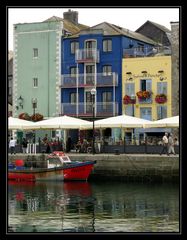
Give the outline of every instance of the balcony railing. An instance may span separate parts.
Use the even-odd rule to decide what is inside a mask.
[[[91,117],[93,116],[92,103],[77,103],[79,104],[73,103],[75,104],[67,103],[62,103],[61,106],[61,115],[76,116],[87,117]],[[95,117],[104,117],[117,116],[118,114],[118,103],[110,102],[97,102],[95,108]]]
[[[97,73],[96,75],[92,73],[93,74],[79,74],[77,79],[76,75],[65,74],[61,76],[61,87],[63,88],[67,88],[86,87],[91,87],[96,85],[98,87],[114,86],[118,86],[118,74],[114,72],[112,73]]]
[[[89,62],[94,62],[98,63],[99,61],[99,50],[95,49],[91,49],[91,48],[89,49],[77,49],[76,51],[76,55],[75,60],[80,63]]]
[[[153,47],[137,48],[139,47],[135,48],[125,49],[123,51],[123,57],[126,58],[144,57],[149,57],[165,55],[171,55],[171,48],[167,46],[163,46],[161,47]]]
[[[142,99],[138,98],[138,102],[141,104],[151,104],[152,102],[152,97],[148,98],[140,98]]]

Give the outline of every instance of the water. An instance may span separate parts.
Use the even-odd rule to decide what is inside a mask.
[[[143,184],[116,182],[89,182],[61,182],[19,183],[9,182],[8,189],[8,219],[9,231],[20,232],[103,232],[142,232],[166,232],[168,233],[179,232],[179,192],[178,185],[170,184]]]

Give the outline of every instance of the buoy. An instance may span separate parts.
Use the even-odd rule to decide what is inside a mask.
[[[15,160],[15,165],[18,166],[24,166],[24,160],[20,159],[16,159],[18,160]]]

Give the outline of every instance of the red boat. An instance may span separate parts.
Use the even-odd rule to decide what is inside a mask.
[[[72,162],[68,156],[63,152],[57,151],[56,151],[51,154],[48,155],[47,160],[47,167],[45,168],[32,168],[24,167],[24,161],[22,160],[17,160],[15,161],[15,165],[13,164],[9,165],[8,174],[8,178],[9,180],[20,181],[31,181],[54,180],[58,180],[62,181],[70,180],[68,181],[75,180],[87,180],[91,172],[96,161],[88,161],[82,162],[78,161]]]

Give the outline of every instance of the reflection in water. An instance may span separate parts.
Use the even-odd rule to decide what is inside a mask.
[[[178,186],[174,185],[154,185],[118,183],[111,183],[65,182],[54,182],[22,183],[9,182],[8,188],[9,198],[8,204],[9,222],[9,227],[8,231],[23,232],[179,232],[179,195]]]

